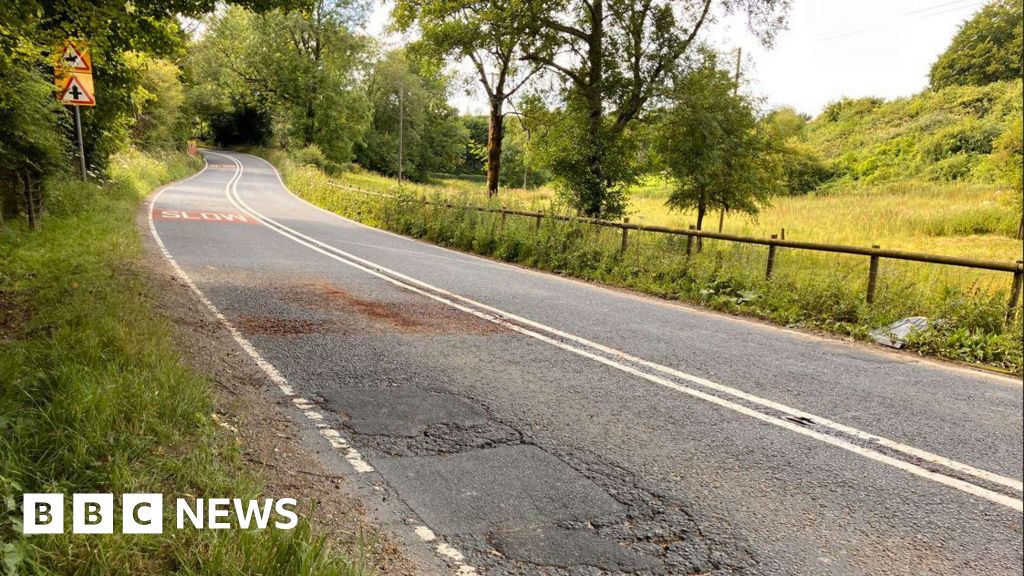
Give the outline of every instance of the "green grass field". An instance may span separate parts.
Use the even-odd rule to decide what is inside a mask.
[[[503,226],[497,216],[358,194],[329,185],[330,179],[314,169],[294,167],[282,153],[268,153],[284,169],[291,188],[320,206],[380,227],[452,247],[563,274],[630,288],[667,298],[700,303],[719,310],[767,319],[780,324],[864,339],[869,331],[904,317],[922,315],[937,321],[931,330],[917,334],[910,345],[921,353],[1022,372],[1022,342],[1019,312],[1013,322],[1004,322],[1012,274],[921,263],[882,260],[876,301],[870,305],[865,302],[869,258],[787,249],[780,249],[771,281],[765,279],[767,248],[708,239],[699,255],[686,259],[684,238],[652,233],[633,233],[627,254],[619,255],[619,231],[582,225],[547,222],[537,232],[532,219],[509,217]],[[785,228],[787,239],[866,246],[1011,262],[1022,257],[1021,242],[1012,238],[1019,221],[998,186],[971,184],[941,185],[915,182],[777,199],[755,219],[730,214],[725,220],[724,232],[767,237]],[[448,178],[428,184],[403,184],[375,174],[357,171],[334,176],[334,182],[375,192],[441,198],[458,203],[478,205],[488,202],[479,182]],[[630,221],[682,227],[695,222],[692,214],[668,211],[664,203],[669,190],[663,182],[651,180],[631,191]],[[548,210],[556,200],[551,188],[506,191],[492,204]],[[705,228],[717,229],[717,214],[712,214]]]
[[[906,182],[811,195],[777,197],[756,216],[727,213],[722,230],[727,233],[755,236],[779,234],[784,227],[788,239],[861,246],[879,245],[886,248],[983,259],[1013,261],[1024,256],[1021,243],[1014,238],[1019,220],[1007,202],[1008,190],[996,185],[955,183]],[[669,184],[653,178],[634,188],[630,195],[629,216],[632,222],[684,228],[695,223],[696,213],[669,210],[665,203],[670,191]],[[415,194],[440,195],[455,198],[464,196],[486,203],[485,188],[479,182],[455,178],[444,178],[430,184],[403,183],[404,188]],[[556,195],[551,187],[534,189],[504,189],[498,202],[547,210]],[[377,192],[393,192],[399,188],[396,180],[368,172],[347,172],[335,178],[340,183]],[[717,230],[718,213],[707,216],[704,229]]]
[[[0,228],[0,501],[0,574],[126,575],[164,573],[242,575],[357,575],[365,571],[329,549],[305,520],[294,531],[173,530],[173,501],[178,496],[254,498],[261,493],[261,481],[247,469],[235,440],[214,424],[212,382],[193,371],[175,351],[167,321],[154,312],[154,296],[137,261],[144,255],[134,220],[138,203],[157,185],[187,175],[198,167],[181,154],[164,154],[160,160],[131,151],[112,158],[111,180],[101,185],[80,183],[72,178],[47,188],[48,213],[36,233],[9,222]],[[123,492],[163,493],[171,528],[160,535],[21,535],[21,494],[27,492],[114,492],[116,501]]]

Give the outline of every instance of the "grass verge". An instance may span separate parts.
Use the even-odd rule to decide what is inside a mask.
[[[211,382],[190,369],[174,349],[168,323],[153,311],[153,295],[138,264],[143,252],[134,219],[138,204],[152,188],[195,171],[197,166],[183,155],[167,154],[158,159],[129,151],[113,159],[109,180],[98,184],[51,184],[47,190],[49,212],[36,233],[10,226],[0,228],[0,495],[0,574],[97,574],[350,575],[366,573],[366,568],[334,550],[303,520],[295,530],[175,530],[172,503],[176,497],[221,497],[254,498],[261,493],[260,480],[246,470],[236,442],[212,422],[213,400]],[[114,492],[116,503],[123,492],[163,492],[165,534],[154,535],[60,535],[22,536],[20,502],[23,492]],[[70,504],[66,495],[65,523],[70,523]]]
[[[262,151],[263,155],[280,168],[290,189],[314,204],[364,223],[450,247],[561,274],[627,288],[670,299],[699,303],[717,310],[757,317],[787,326],[864,339],[870,331],[905,317],[923,315],[932,319],[931,327],[914,335],[907,345],[922,354],[982,365],[1021,374],[1024,369],[1024,345],[1020,313],[1009,323],[1005,318],[1011,275],[953,269],[920,263],[884,261],[874,304],[864,302],[868,258],[790,250],[779,251],[772,280],[765,280],[766,248],[706,239],[699,254],[687,258],[684,238],[651,233],[631,233],[627,252],[620,254],[620,231],[546,220],[537,229],[533,219],[510,217],[503,223],[499,215],[422,205],[413,199],[429,191],[421,187],[411,187],[394,199],[348,192],[330,185],[330,179],[314,167],[295,165],[283,151]],[[432,197],[469,205],[480,200],[466,195],[455,197],[449,192],[430,191]],[[374,191],[395,193],[378,185]]]

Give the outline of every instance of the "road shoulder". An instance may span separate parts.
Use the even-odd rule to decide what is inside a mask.
[[[233,434],[250,469],[264,481],[266,497],[296,497],[313,526],[336,548],[364,552],[368,572],[384,576],[400,576],[422,573],[422,566],[431,560],[410,550],[385,524],[392,521],[367,494],[373,488],[359,484],[321,444],[322,438],[297,416],[297,412],[238,345],[227,330],[202,304],[186,284],[178,278],[149,231],[147,216],[157,188],[140,206],[136,215],[136,224],[146,254],[139,267],[153,288],[156,311],[170,322],[174,347],[196,372],[207,375],[213,384],[217,421]]]

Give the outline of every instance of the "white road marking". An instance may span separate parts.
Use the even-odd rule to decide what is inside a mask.
[[[813,420],[815,425],[831,429],[886,448],[990,482],[1024,492],[1024,482],[1015,478],[1003,476],[859,429],[721,384],[634,356],[630,354],[586,339],[448,291],[371,262],[315,239],[275,222],[279,226],[295,234],[363,264],[445,296],[503,317],[629,362],[639,364],[667,375],[682,379],[795,417]],[[403,239],[410,239],[385,230],[376,229],[348,219],[315,205],[296,195],[288,189],[276,168],[258,156],[248,155],[269,165],[274,172],[283,189],[300,201],[333,217]],[[780,329],[804,337],[808,335],[790,330]],[[513,268],[520,271],[536,273],[535,271]],[[569,279],[553,276],[558,280],[568,281]]]
[[[741,404],[650,374],[587,350],[567,344],[533,330],[522,327],[507,320],[512,319],[584,346],[745,400],[789,414],[812,419],[815,423],[973,476],[1019,490],[1024,490],[1021,481],[992,473],[850,427],[692,375],[637,358],[628,354],[471,300],[425,283],[343,251],[292,229],[250,207],[238,194],[236,178],[226,188],[228,199],[238,208],[258,218],[272,230],[296,242],[335,260],[364,271],[393,284],[488,321],[649,381],[862,456],[952,488],[989,500],[1019,512],[1024,511],[1024,501],[982,487],[957,478],[941,474],[831,435],[809,429],[784,419],[759,412]],[[214,153],[230,158],[242,172],[245,168],[235,157],[224,154]],[[483,312],[469,307],[465,303],[494,313]],[[274,168],[283,189],[287,188]]]
[[[437,552],[441,555],[449,558],[460,563],[464,558],[463,554],[457,549],[446,543],[442,542],[437,545]]]
[[[151,201],[148,219],[150,231],[162,254],[181,281],[185,283],[214,317],[224,326],[235,341],[255,362],[260,369],[277,385],[283,394],[290,397],[294,396],[294,391],[287,381],[271,363],[265,360],[255,348],[202,292],[172,256],[156,230],[153,214],[158,199],[164,192],[201,175],[211,166],[204,160],[204,168],[195,174],[165,187],[155,194]],[[327,437],[332,446],[345,450],[345,458],[358,473],[374,472],[374,468],[368,464],[359,452],[340,437],[334,430],[334,438]],[[236,171],[225,187],[225,192],[241,177],[242,169],[240,164],[236,162]],[[322,420],[323,416],[318,411],[304,410],[305,416],[314,421]],[[293,398],[293,402],[301,409],[314,406],[303,398]],[[344,446],[334,446],[339,439]],[[321,429],[322,434],[327,430]]]
[[[417,526],[414,531],[423,541],[428,542],[433,541],[436,537],[435,533],[427,526]]]

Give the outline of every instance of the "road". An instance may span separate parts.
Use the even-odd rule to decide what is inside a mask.
[[[162,191],[153,201],[150,226],[169,259],[296,409],[352,475],[394,497],[412,541],[439,561],[424,573],[493,574],[592,574],[634,572],[645,574],[1020,574],[1022,570],[1022,386],[1020,381],[812,336],[498,263],[379,231],[323,211],[292,195],[265,160],[239,153],[207,151],[207,169]]]

